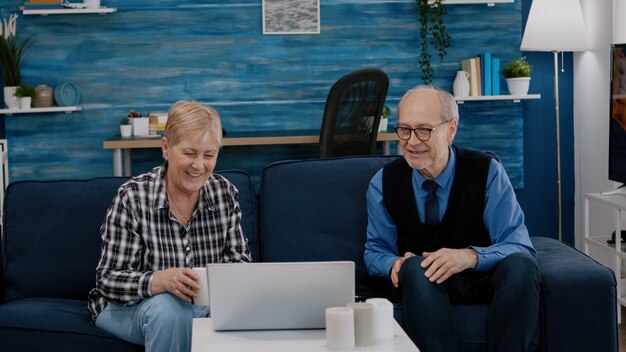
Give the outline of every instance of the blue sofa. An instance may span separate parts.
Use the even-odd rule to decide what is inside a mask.
[[[100,249],[99,228],[107,208],[124,178],[109,177],[77,181],[23,181],[10,184],[6,192],[4,234],[0,253],[2,257],[0,315],[0,351],[142,351],[142,347],[124,342],[89,324],[86,308],[86,294],[94,285],[95,271]],[[391,287],[386,280],[370,277],[365,270],[362,258],[366,224],[365,192],[370,178],[381,167],[396,157],[372,156],[280,162],[269,165],[262,172],[258,195],[248,174],[240,171],[219,171],[239,189],[243,217],[242,224],[255,261],[292,261],[353,260],[356,265],[356,295],[364,297],[386,297]],[[550,238],[533,237],[542,278],[541,315],[537,333],[538,351],[617,351],[616,281],[611,271],[568,245]],[[457,312],[462,340],[460,348],[464,351],[485,351],[485,336],[486,306],[457,306]],[[397,307],[397,318],[401,317],[401,307]]]

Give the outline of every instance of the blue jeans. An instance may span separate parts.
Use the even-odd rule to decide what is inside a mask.
[[[532,256],[524,253],[514,253],[504,258],[489,272],[466,271],[453,275],[441,284],[431,283],[424,276],[425,270],[419,266],[424,257],[418,256],[406,260],[402,266],[399,275],[400,286],[404,311],[404,321],[407,333],[420,350],[425,352],[440,351],[459,351],[459,341],[453,304],[489,304],[487,323],[487,351],[516,351],[525,352],[530,350],[539,316],[539,305],[540,277],[536,262]]]
[[[95,325],[100,328],[123,340],[140,345],[145,345],[146,352],[169,351],[178,351],[185,352],[191,350],[192,325],[193,318],[210,316],[210,309],[206,306],[198,306],[184,301],[169,293],[162,293],[145,299],[133,306],[123,306],[111,303],[97,316]]]

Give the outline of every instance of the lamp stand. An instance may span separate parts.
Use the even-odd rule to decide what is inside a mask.
[[[561,192],[561,170],[560,149],[559,106],[559,94],[558,71],[558,51],[553,51],[554,59],[554,83],[555,105],[555,116],[556,138],[556,147],[557,169],[557,180],[558,202],[558,240],[561,241],[562,239],[562,215]]]

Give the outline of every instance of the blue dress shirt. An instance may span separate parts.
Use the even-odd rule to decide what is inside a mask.
[[[507,174],[502,165],[495,160],[491,160],[488,173],[483,221],[492,241],[492,245],[485,247],[470,246],[477,252],[478,258],[477,271],[490,271],[499,260],[512,253],[519,252],[528,253],[536,257],[536,252],[531,243],[527,229],[524,223],[524,215],[518,202]],[[391,269],[395,261],[405,253],[398,253],[397,244],[397,232],[395,224],[384,206],[382,187],[382,168],[374,176],[370,182],[367,194],[367,200],[368,222],[364,258],[367,269],[370,275],[388,277]],[[439,203],[439,220],[443,218],[447,205],[454,178],[456,157],[453,148],[449,147],[450,153],[450,159],[444,170],[434,181],[440,186],[436,192]],[[412,177],[412,183],[420,221],[424,222],[425,216],[424,205],[428,192],[421,187],[425,179],[418,171],[413,170]]]

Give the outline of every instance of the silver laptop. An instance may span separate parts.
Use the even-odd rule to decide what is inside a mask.
[[[355,288],[355,270],[354,263],[349,261],[335,262],[291,262],[208,264],[207,270],[212,325],[215,331],[226,330],[306,329],[325,329],[325,309],[329,307],[342,306],[354,302]]]

